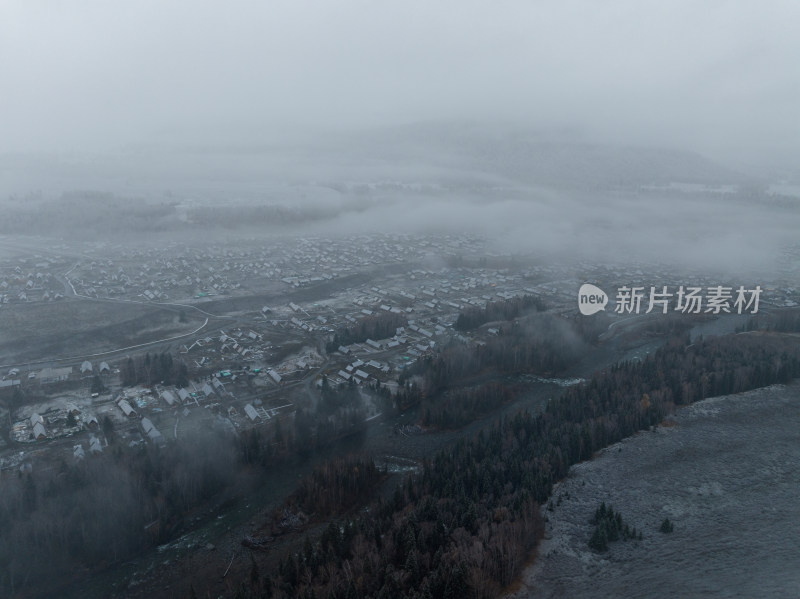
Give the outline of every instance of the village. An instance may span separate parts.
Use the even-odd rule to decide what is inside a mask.
[[[567,267],[538,263],[535,259],[488,250],[483,239],[470,235],[434,237],[399,235],[368,235],[345,239],[304,238],[193,247],[176,244],[138,250],[97,244],[78,247],[54,246],[39,254],[27,255],[20,249],[0,263],[0,287],[5,290],[1,311],[12,311],[21,302],[105,303],[144,304],[177,310],[181,319],[188,313],[200,312],[206,323],[195,332],[128,351],[111,351],[81,358],[44,355],[38,364],[6,364],[0,382],[0,415],[6,431],[0,443],[0,468],[5,471],[55,466],[61,460],[81,460],[107,449],[109,435],[116,435],[130,446],[145,443],[161,445],[207,425],[220,426],[238,433],[277,420],[291,419],[297,409],[316,410],[322,385],[357,385],[361,388],[383,387],[395,392],[401,371],[450,343],[481,344],[501,331],[490,323],[471,331],[456,331],[455,322],[464,311],[523,296],[538,297],[551,312],[573,319],[578,286],[589,279],[609,291],[624,285],[681,285],[691,276],[645,265],[620,267],[584,263]],[[800,300],[800,292],[782,279],[762,282],[764,304],[791,306]],[[382,406],[372,393],[362,393],[367,421],[380,417]],[[796,248],[786,252],[785,280],[790,280],[797,269]],[[705,275],[690,279],[697,285],[736,284]],[[376,334],[348,336],[353,330],[372,330]],[[168,359],[169,365],[159,369],[158,361]]]

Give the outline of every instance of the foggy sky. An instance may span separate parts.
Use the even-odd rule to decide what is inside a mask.
[[[102,0],[4,0],[0,5],[0,152],[107,151],[133,144],[247,142],[270,140],[294,132],[333,131],[438,119],[503,120],[568,132],[586,140],[672,146],[701,152],[728,163],[795,164],[800,158],[800,36],[796,35],[800,4],[789,1],[768,3],[672,1],[668,2],[615,1],[611,2],[443,1],[370,2],[366,0],[205,2],[196,0],[109,2]]]

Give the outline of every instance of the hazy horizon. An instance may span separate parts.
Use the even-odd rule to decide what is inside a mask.
[[[706,3],[574,2],[546,3],[504,2],[490,6],[476,2],[374,4],[357,0],[328,4],[242,2],[229,5],[189,2],[127,4],[26,2],[11,0],[0,7],[0,75],[7,91],[0,99],[4,122],[0,153],[100,155],[138,148],[188,146],[252,146],[300,139],[309,145],[329,135],[417,122],[456,121],[517,123],[556,138],[573,141],[681,149],[701,153],[729,167],[749,169],[792,169],[800,160],[800,120],[797,115],[800,80],[793,62],[800,45],[793,30],[800,7],[790,2],[770,3],[770,10],[719,2]]]
[[[238,2],[232,5],[178,1],[164,5],[150,1],[114,7],[92,0],[85,2],[6,2],[0,10],[0,76],[9,91],[0,98],[5,127],[0,138],[0,197],[4,203],[7,234],[38,232],[67,237],[116,234],[127,203],[138,200],[169,204],[164,215],[135,221],[126,233],[186,232],[195,205],[238,207],[256,204],[297,210],[290,220],[271,221],[271,231],[343,235],[367,231],[467,231],[485,234],[498,249],[552,256],[601,256],[605,253],[712,268],[759,269],[773,264],[795,239],[800,176],[800,78],[792,60],[800,46],[791,27],[800,11],[792,2],[774,3],[769,11],[726,3],[544,2],[378,4],[355,0],[329,4]],[[65,211],[100,212],[106,220],[89,227]],[[785,198],[769,194],[768,183],[789,182]],[[216,217],[204,230],[234,231]],[[242,215],[236,229],[243,234],[256,224]],[[116,200],[98,204],[96,192],[115,194]],[[698,190],[669,187],[676,183],[698,185]],[[745,232],[759,243],[742,243]]]

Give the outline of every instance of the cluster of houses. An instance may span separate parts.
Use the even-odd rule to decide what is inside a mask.
[[[24,303],[38,301],[54,301],[64,298],[63,285],[55,277],[50,269],[56,266],[60,266],[59,262],[52,263],[46,260],[32,265],[27,264],[28,260],[19,259],[15,262],[23,262],[22,266],[8,261],[0,266],[0,304]]]
[[[74,368],[70,366],[60,367],[46,367],[36,371],[30,371],[27,376],[28,381],[38,383],[41,385],[50,385],[58,383],[62,383],[76,378],[84,378],[96,375],[109,375],[112,371],[110,366],[105,360],[95,365],[90,361],[83,361],[76,373]],[[19,368],[12,368],[6,377],[6,381],[16,381],[12,384],[18,385],[19,381],[14,378],[20,374]]]
[[[389,374],[391,370],[390,365],[373,360],[365,361],[357,359],[347,364],[343,369],[339,369],[336,375],[340,382],[349,382],[351,379],[360,384],[367,381],[378,373],[385,375]]]
[[[299,339],[311,345],[329,341],[335,332],[358,324],[360,320],[382,314],[392,314],[404,317],[407,326],[397,328],[393,336],[383,339],[367,339],[362,342],[339,347],[336,353],[350,361],[345,363],[335,358],[335,368],[327,372],[329,379],[338,382],[353,380],[360,383],[371,379],[386,380],[391,372],[398,370],[436,349],[437,345],[455,335],[452,326],[460,311],[468,307],[483,307],[487,302],[539,291],[529,287],[525,273],[500,272],[489,269],[473,269],[465,272],[455,269],[432,270],[415,269],[406,272],[404,277],[393,277],[391,285],[366,283],[355,288],[341,290],[331,299],[321,303],[292,301],[280,306],[265,306],[260,310],[263,321],[256,321],[251,329],[236,329],[196,340],[182,347],[181,351],[199,367],[211,368],[222,367],[233,360],[262,366],[252,369],[268,381],[280,386],[287,375],[308,370],[316,361],[289,357],[276,364],[270,360],[270,349],[278,347],[288,339]]]
[[[260,399],[250,400],[242,405],[226,387],[234,376],[231,371],[220,371],[208,381],[196,385],[192,384],[192,389],[182,388],[169,388],[158,386],[153,389],[138,387],[123,390],[122,395],[114,402],[122,418],[136,424],[143,438],[152,444],[162,445],[166,439],[154,421],[158,412],[174,413],[176,409],[186,415],[190,407],[213,407],[222,405],[222,411],[230,417],[238,416],[237,404],[242,409],[246,418],[251,422],[268,420],[275,417],[280,410],[291,406],[291,404],[277,407],[264,408]],[[282,378],[273,369],[266,374],[278,384]]]
[[[79,408],[75,403],[67,401],[63,406],[57,407],[52,406],[42,413],[35,411],[28,417],[14,423],[11,429],[11,438],[22,443],[41,441],[73,434],[81,430],[97,431],[99,424],[97,416],[91,409]]]
[[[456,253],[470,252],[478,254],[482,251],[482,240],[469,236],[446,236],[442,238],[403,234],[377,234],[342,238],[304,238],[256,244],[243,241],[239,247],[210,245],[196,247],[174,244],[161,248],[147,248],[131,251],[127,249],[113,256],[113,248],[103,247],[103,257],[81,262],[69,277],[77,293],[94,297],[122,297],[161,301],[233,293],[244,285],[251,290],[254,285],[281,282],[294,288],[331,280],[380,265],[419,262],[433,252]]]
[[[94,434],[90,434],[87,443],[89,454],[99,454],[103,452],[103,445],[101,440]],[[85,459],[86,453],[81,442],[73,446],[73,457],[77,460]]]
[[[99,297],[122,297],[161,301],[204,295],[231,293],[243,287],[262,289],[269,285],[288,286],[288,291],[321,282],[342,282],[324,286],[332,292],[322,300],[301,300],[305,290],[256,312],[249,323],[187,342],[179,350],[181,358],[198,370],[216,374],[182,387],[129,388],[103,405],[117,420],[126,421],[150,444],[165,443],[164,422],[158,412],[173,414],[199,406],[222,405],[235,422],[255,424],[275,418],[283,407],[267,406],[254,395],[264,392],[280,398],[287,387],[314,373],[318,385],[324,374],[331,383],[391,383],[398,372],[452,340],[481,344],[480,335],[500,334],[492,325],[477,334],[460,334],[452,327],[460,311],[527,294],[543,297],[553,309],[575,313],[577,288],[588,279],[612,294],[618,285],[717,285],[726,283],[701,274],[689,283],[674,273],[658,272],[645,265],[629,267],[584,263],[566,268],[556,265],[528,265],[518,268],[462,267],[431,268],[429,257],[451,255],[502,257],[488,253],[480,240],[467,236],[363,235],[345,239],[307,238],[270,244],[242,242],[241,247],[211,246],[189,247],[175,243],[165,248],[145,248],[112,256],[107,246],[96,260],[83,260],[68,277],[78,293]],[[30,413],[12,425],[11,439],[28,443],[66,436],[74,431],[89,430],[88,439],[72,447],[76,460],[104,450],[94,405],[79,409],[67,401],[62,408]],[[0,267],[0,303],[57,299],[64,286],[56,277],[73,263],[55,259]],[[12,367],[0,382],[0,395],[27,384],[51,385],[112,374],[110,363],[86,361],[75,367],[50,366],[26,374]],[[340,345],[324,358],[317,353],[336,333],[379,315],[396,315],[403,323],[389,336]],[[764,286],[762,300],[788,306],[800,303],[800,286],[787,282]],[[390,274],[359,284],[343,277],[388,264],[397,264]],[[800,246],[791,255],[791,273],[798,274]],[[242,381],[256,382],[256,391],[241,397]],[[290,343],[304,349],[287,355],[281,350]]]

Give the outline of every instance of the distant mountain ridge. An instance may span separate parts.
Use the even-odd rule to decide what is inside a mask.
[[[674,182],[712,185],[749,183],[752,179],[699,154],[687,151],[654,147],[641,147],[553,140],[535,130],[506,126],[496,129],[467,124],[415,124],[359,134],[352,139],[351,151],[368,153],[370,160],[380,157],[387,161],[418,160],[422,159],[437,166],[466,169],[504,177],[522,183],[559,188],[582,188],[653,185],[666,185]],[[348,144],[342,148],[346,153]]]
[[[53,198],[77,189],[93,189],[125,195],[159,195],[165,190],[190,196],[241,196],[254,197],[278,186],[322,183],[329,185],[394,182],[411,185],[432,184],[455,190],[492,187],[523,190],[530,187],[588,191],[626,189],[684,183],[707,185],[747,185],[759,182],[692,151],[583,142],[568,131],[547,131],[505,124],[438,122],[369,129],[355,132],[322,133],[290,139],[271,139],[267,134],[244,135],[230,141],[179,141],[127,147],[117,152],[94,155],[0,155],[0,195],[22,195],[39,190]]]

